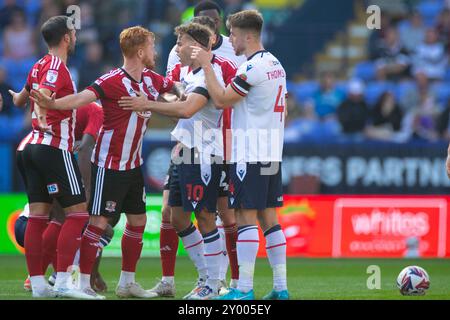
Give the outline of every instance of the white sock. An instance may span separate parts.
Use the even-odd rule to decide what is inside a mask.
[[[266,239],[266,250],[270,264],[272,268],[273,272],[273,287],[275,291],[287,290],[286,260],[286,239],[280,225],[277,225],[264,232],[264,235]]]
[[[216,291],[218,290],[220,280],[221,262],[223,254],[223,240],[220,235],[217,228],[211,232],[207,234],[203,235],[204,243],[204,251],[205,259],[208,270],[208,277],[206,283],[207,286]]]
[[[79,265],[80,251],[80,249],[78,249],[76,253],[73,261],[73,265]]]
[[[124,287],[129,284],[131,283],[135,283],[135,272],[127,272],[122,270],[120,276],[119,283],[118,285],[122,287]]]
[[[224,228],[221,220],[219,218],[216,220],[216,224],[218,228],[221,239],[222,245],[222,253],[220,256],[220,272],[219,279],[221,280],[225,280],[226,282],[226,277],[228,269],[229,263],[229,258],[227,252],[225,234]]]
[[[56,288],[54,289],[61,288],[67,288],[67,286],[68,280],[71,275],[71,273],[67,272],[57,272],[57,274],[54,287]]]
[[[40,290],[41,289],[45,287],[47,283],[44,276],[42,275],[38,275],[36,276],[30,276],[30,281],[32,289],[32,291]]]
[[[191,260],[194,264],[199,274],[199,277],[206,280],[207,276],[207,270],[206,261],[204,255],[204,248],[203,237],[192,223],[188,228],[182,231],[178,234],[182,241],[185,249],[188,253]]]
[[[86,288],[90,288],[90,274],[86,274],[80,273],[79,284],[79,288],[80,290],[84,290]]]
[[[174,284],[174,276],[163,276],[162,279],[162,281],[168,283],[172,285]]]
[[[255,225],[246,225],[238,227],[238,235],[236,247],[237,247],[237,254],[239,265],[239,273],[238,290],[246,293],[253,289],[253,280],[255,264],[257,254],[259,246],[259,240],[258,227]]]

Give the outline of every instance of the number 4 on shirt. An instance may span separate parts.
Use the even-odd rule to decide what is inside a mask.
[[[279,87],[277,96],[274,108],[274,112],[279,112],[280,114],[280,121],[282,121],[283,113],[285,109],[284,97],[282,95],[283,87],[281,84]]]

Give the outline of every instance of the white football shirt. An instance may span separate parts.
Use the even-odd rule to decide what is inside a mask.
[[[275,162],[282,161],[285,115],[285,101],[287,93],[286,84],[286,73],[279,60],[268,51],[263,50],[255,53],[248,58],[246,62],[239,67],[235,77],[231,84],[232,88],[244,98],[234,106],[231,122],[233,140],[232,147],[231,162]]]

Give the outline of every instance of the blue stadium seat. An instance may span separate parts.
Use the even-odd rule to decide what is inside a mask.
[[[393,86],[393,92],[397,100],[397,101],[401,101],[405,96],[407,94],[413,90],[417,89],[417,86],[415,82],[413,81],[403,81]]]
[[[376,81],[375,82],[371,82],[367,84],[365,92],[366,103],[367,102],[369,106],[374,106],[378,99],[384,92],[389,91],[394,92],[395,85],[390,82]]]
[[[364,61],[357,64],[354,69],[353,76],[362,80],[366,81],[370,81],[374,79],[375,77],[376,71],[375,64],[372,62],[368,61]]]
[[[436,83],[431,86],[431,90],[436,96],[437,102],[441,104],[446,105],[448,100],[450,99],[450,83],[448,82],[439,82],[441,83]]]
[[[314,93],[319,89],[319,83],[316,81],[306,81],[293,85],[293,89],[292,92],[295,98],[298,102],[303,102],[313,97]]]
[[[432,0],[426,0],[416,6],[416,8],[421,15],[422,15],[425,25],[429,26],[433,26],[436,22],[439,14],[443,9],[444,7],[442,1]]]
[[[446,72],[444,76],[444,79],[442,79],[446,82],[450,82],[450,68],[447,68]]]

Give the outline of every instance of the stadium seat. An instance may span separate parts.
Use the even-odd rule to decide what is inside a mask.
[[[450,97],[450,83],[448,82],[439,82],[441,83],[436,83],[431,86],[431,90],[436,96],[437,102],[443,105],[446,105]]]
[[[416,83],[413,81],[403,81],[393,86],[393,92],[397,100],[397,101],[401,101],[405,96],[407,94],[413,90],[415,90],[417,87]]]
[[[371,82],[367,84],[365,92],[366,103],[367,102],[369,106],[374,106],[378,99],[384,92],[389,91],[394,92],[394,84],[390,82],[376,81],[375,82]]]
[[[435,25],[438,16],[444,7],[442,1],[434,0],[426,0],[428,1],[424,1],[416,6],[416,8],[421,15],[422,15],[424,22],[426,26],[431,26]]]
[[[305,81],[294,85],[292,91],[295,98],[298,102],[303,102],[313,97],[314,93],[319,89],[319,83],[316,81]]]
[[[366,81],[370,81],[374,79],[375,77],[376,71],[375,64],[372,62],[368,61],[364,61],[357,64],[354,69],[353,76],[362,80]]]

